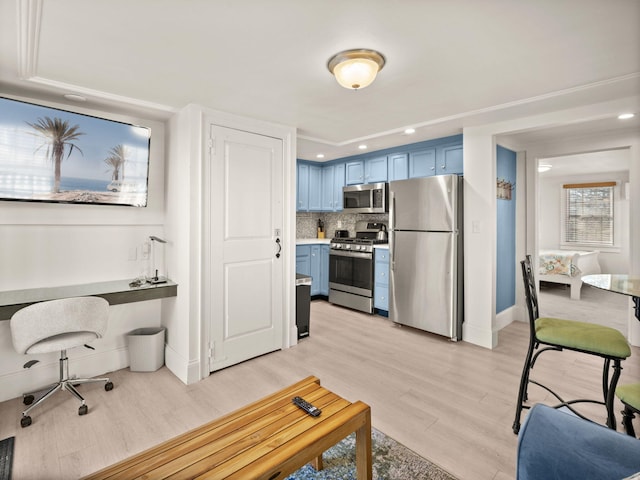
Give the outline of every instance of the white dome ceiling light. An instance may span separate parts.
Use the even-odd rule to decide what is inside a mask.
[[[377,51],[365,49],[354,49],[343,51],[333,56],[328,62],[327,66],[330,72],[333,74],[340,85],[346,88],[356,90],[364,88],[371,84],[375,79],[377,74],[384,66],[386,62],[385,57]]]

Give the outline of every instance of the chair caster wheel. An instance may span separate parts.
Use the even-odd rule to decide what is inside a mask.
[[[30,426],[32,423],[32,418],[29,416],[23,416],[21,419],[20,423],[22,428],[24,428]]]
[[[81,415],[86,415],[88,412],[88,406],[86,405],[81,405],[78,410],[78,415],[83,416]]]
[[[25,395],[23,398],[23,404],[28,405],[32,404],[34,400],[34,396],[32,395]]]
[[[104,387],[105,389],[105,391],[110,391],[114,388],[114,384],[111,382],[107,382]]]

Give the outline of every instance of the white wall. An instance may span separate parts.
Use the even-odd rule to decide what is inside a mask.
[[[603,273],[628,273],[629,265],[629,200],[624,197],[624,184],[630,180],[627,172],[615,172],[607,173],[603,172],[599,174],[543,177],[539,179],[539,223],[538,228],[540,249],[549,249],[556,250],[560,249],[562,196],[564,183],[583,183],[603,181],[613,181],[617,182],[614,204],[614,213],[615,217],[614,232],[616,251],[607,251],[603,249],[599,255],[599,262]],[[593,248],[583,248],[588,251]]]
[[[148,267],[147,260],[141,260],[141,247],[151,234],[164,237],[164,148],[165,125],[160,122],[46,103],[51,106],[150,127],[152,131],[148,206],[143,208],[120,206],[53,204],[25,202],[0,202],[0,291],[67,285],[134,278]],[[105,337],[93,343],[97,350],[78,349],[68,352],[71,359],[71,373],[80,376],[94,376],[125,367],[129,365],[125,334],[136,328],[160,325],[160,312],[163,299],[111,307],[109,326]],[[58,354],[37,356],[42,361],[28,371],[21,368],[28,358],[15,353],[12,347],[8,321],[0,321],[0,401],[20,396],[23,392],[58,379]],[[138,259],[130,260],[134,251]],[[24,99],[36,103],[45,103],[34,100]],[[82,361],[73,361],[82,356]]]
[[[623,99],[505,121],[464,128],[465,204],[465,321],[463,329],[463,340],[489,348],[496,347],[498,338],[495,310],[495,261],[494,254],[496,247],[495,222],[496,215],[495,202],[495,138],[502,135],[614,116],[636,104],[635,99]],[[543,145],[535,149],[511,144],[512,149],[526,152],[526,171],[527,175],[526,198],[527,223],[526,228],[526,253],[535,253],[538,248],[537,234],[538,204],[537,177],[533,166],[538,158],[589,151],[623,148],[630,148],[630,180],[631,188],[630,211],[630,273],[640,274],[640,177],[640,140],[637,132],[627,133],[610,138],[605,135],[597,139],[591,138],[591,145],[584,149],[585,139],[581,139],[583,148],[577,148],[578,139],[568,139],[561,145]],[[629,340],[635,345],[640,344],[640,326],[629,308]]]
[[[527,252],[533,254],[539,250],[538,227],[540,215],[538,209],[539,201],[539,179],[535,171],[538,159],[566,155],[570,155],[581,152],[589,152],[611,150],[624,148],[629,150],[629,171],[630,197],[628,202],[629,214],[629,259],[627,269],[629,274],[640,275],[640,136],[639,132],[632,130],[613,133],[606,133],[584,137],[567,138],[559,142],[530,145],[526,147],[527,153],[527,203],[528,207]],[[631,344],[636,346],[640,345],[640,323],[634,318],[631,299],[629,299],[628,326],[629,324],[628,337]],[[623,111],[624,103],[617,110]],[[611,108],[612,115],[617,111]]]

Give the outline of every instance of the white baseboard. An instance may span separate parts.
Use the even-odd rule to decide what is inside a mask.
[[[165,345],[165,364],[169,370],[185,384],[191,384],[201,380],[200,367],[200,361],[190,361],[181,356],[172,348],[168,345]]]
[[[464,322],[463,327],[463,341],[487,348],[492,349],[497,346],[497,332],[493,332],[484,328],[478,328],[472,325],[468,325]]]

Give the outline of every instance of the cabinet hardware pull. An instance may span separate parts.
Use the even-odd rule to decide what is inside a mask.
[[[275,240],[278,247],[278,251],[275,256],[277,257],[275,258],[280,258],[280,253],[282,249],[282,244],[281,246],[280,240],[279,238],[275,238],[277,239]]]

